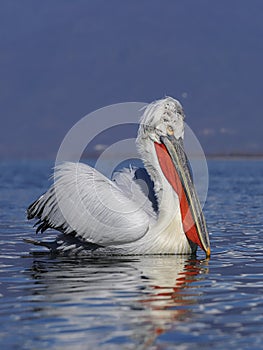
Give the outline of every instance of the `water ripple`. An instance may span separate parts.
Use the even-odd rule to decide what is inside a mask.
[[[36,255],[29,254],[30,247],[22,242],[22,238],[34,235],[33,227],[25,220],[25,206],[46,188],[49,164],[40,162],[15,162],[0,164],[0,200],[1,204],[0,245],[1,252],[0,269],[0,330],[1,342],[6,349],[109,349],[211,349],[263,349],[262,327],[263,323],[263,222],[261,206],[263,190],[262,178],[263,166],[262,162],[235,162],[213,161],[209,163],[210,175],[210,185],[205,213],[211,233],[212,255],[211,260],[202,260],[202,254],[196,258],[175,256],[119,257],[75,259],[49,257],[40,249]]]

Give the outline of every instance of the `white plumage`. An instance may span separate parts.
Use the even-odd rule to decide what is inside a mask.
[[[183,123],[184,115],[180,103],[171,97],[152,103],[146,109],[142,118],[137,140],[137,145],[146,169],[136,169],[130,168],[113,174],[113,178],[110,180],[93,168],[85,164],[65,162],[54,169],[54,183],[49,190],[31,205],[28,209],[28,219],[39,218],[37,231],[43,232],[48,228],[56,229],[62,233],[54,243],[46,243],[35,241],[29,241],[35,244],[45,245],[54,251],[80,253],[101,252],[115,254],[186,254],[196,250],[197,245],[189,241],[186,236],[180,209],[180,199],[168,178],[163,172],[156,149],[156,144],[162,144],[163,137],[172,137],[177,140],[183,139]]]

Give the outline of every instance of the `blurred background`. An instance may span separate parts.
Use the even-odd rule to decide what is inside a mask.
[[[0,158],[54,158],[64,135],[80,118],[92,111],[110,104],[129,101],[148,102],[170,95],[180,100],[186,112],[188,125],[192,128],[208,156],[258,156],[263,154],[262,119],[263,90],[262,85],[263,41],[263,2],[259,0],[224,0],[220,1],[202,0],[135,0],[131,1],[115,0],[74,0],[47,0],[43,1],[29,0],[2,0],[0,14]]]

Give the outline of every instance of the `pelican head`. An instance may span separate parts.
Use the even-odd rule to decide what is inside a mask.
[[[180,102],[168,96],[167,98],[156,101],[147,106],[142,117],[137,139],[137,145],[145,166],[149,173],[155,185],[155,189],[158,198],[158,192],[162,190],[165,181],[169,191],[173,191],[178,198],[178,202],[180,206],[181,217],[184,232],[193,250],[198,246],[205,251],[207,256],[210,256],[210,248],[209,237],[202,209],[194,186],[188,159],[184,150],[184,112]]]
[[[154,142],[161,143],[161,137],[173,136],[177,139],[184,138],[184,121],[185,115],[182,106],[180,102],[168,96],[167,98],[160,100],[154,102],[148,105],[145,111],[141,120],[140,128],[139,133],[139,138],[147,139],[148,138]]]

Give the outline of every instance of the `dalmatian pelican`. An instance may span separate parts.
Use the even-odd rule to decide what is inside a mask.
[[[189,163],[184,150],[184,112],[180,103],[171,97],[167,97],[149,104],[146,108],[141,119],[136,142],[144,167],[140,168],[130,167],[115,172],[110,180],[95,169],[83,163],[66,162],[57,166],[54,171],[54,182],[47,192],[30,205],[27,210],[28,219],[37,218],[37,232],[42,232],[50,228],[60,232],[55,241],[47,242],[27,239],[32,244],[47,246],[52,252],[74,254],[120,254],[124,255],[165,254],[189,254],[196,253],[198,246],[205,252],[206,256],[210,257],[210,243],[206,224],[197,193],[194,186]]]

